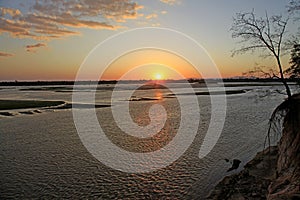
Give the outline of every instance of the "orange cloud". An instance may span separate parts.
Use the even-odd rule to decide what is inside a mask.
[[[59,25],[66,26],[80,28],[84,27],[89,28],[97,29],[101,28],[106,29],[114,29],[114,26],[108,24],[104,22],[100,22],[88,20],[81,20],[73,16],[69,13],[63,13],[58,16],[49,16],[45,15],[29,14],[25,19],[24,17],[24,21],[32,22],[36,23],[39,27],[47,27],[57,28],[56,24],[57,25]]]
[[[46,47],[46,44],[42,43],[36,43],[38,44],[31,45],[27,45],[26,47],[26,51],[29,52],[36,52],[37,48],[44,47]]]
[[[180,3],[176,0],[160,0],[161,2],[166,4],[173,5],[177,3],[177,4]]]
[[[32,38],[38,40],[47,40],[64,36],[75,35],[80,33],[63,28],[60,28],[57,26],[45,21],[42,23],[36,23],[28,21],[22,20],[12,20],[8,19],[0,18],[0,33],[6,32],[9,33],[12,37],[23,38]]]
[[[6,15],[7,14],[8,14],[13,17],[15,17],[21,15],[20,9],[19,11],[18,9],[6,8],[0,7],[0,16],[2,17]]]
[[[10,57],[14,55],[14,54],[3,52],[0,51],[0,57]]]
[[[153,13],[154,14],[150,14],[145,17],[147,19],[157,18],[159,16],[157,14]]]
[[[102,1],[86,0],[83,1],[79,0],[69,1],[57,0],[38,0],[30,8],[30,13],[26,14],[17,9],[0,7],[0,34],[5,32],[10,34],[12,37],[23,38],[32,38],[38,40],[49,40],[74,35],[80,34],[79,30],[75,32],[72,28],[109,29],[114,30],[122,27],[113,23],[114,22],[124,22],[128,19],[135,19],[142,15],[136,11],[144,7],[134,2],[127,0]]]

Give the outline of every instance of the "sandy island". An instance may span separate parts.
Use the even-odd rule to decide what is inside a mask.
[[[64,101],[53,101],[33,100],[0,100],[0,111],[0,115],[5,116],[14,116],[15,114],[9,111],[17,109],[33,109],[37,108],[46,110],[53,109],[58,110],[69,109],[73,108],[80,109],[99,108],[110,107],[111,105],[88,104],[72,103],[67,103]],[[29,115],[34,114],[41,113],[41,110],[24,110],[17,113],[22,114],[27,114]]]

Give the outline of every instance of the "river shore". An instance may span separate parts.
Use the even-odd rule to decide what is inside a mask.
[[[254,159],[253,159],[245,165],[243,170],[237,174],[227,176],[220,182],[216,186],[207,199],[265,199],[268,192],[268,187],[272,180],[276,179],[276,165],[278,158],[278,146],[272,146],[258,153],[257,154]]]
[[[253,159],[245,165],[243,170],[237,174],[225,177],[210,193],[207,199],[223,199],[230,200],[237,199],[241,200],[246,199],[265,199],[269,200],[300,199],[300,132],[299,128],[300,116],[300,95],[298,94],[287,100],[277,107],[278,114],[282,114],[282,110],[285,114],[283,120],[283,129],[281,138],[277,145],[269,147],[256,155],[254,159]]]

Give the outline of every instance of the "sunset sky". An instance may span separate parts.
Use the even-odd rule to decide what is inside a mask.
[[[274,66],[275,64],[272,58],[263,59],[256,54],[248,54],[231,57],[232,50],[236,47],[238,41],[232,40],[230,29],[235,13],[241,11],[253,11],[262,16],[267,10],[269,14],[286,14],[286,6],[289,0],[147,0],[116,0],[112,1],[106,0],[81,0],[68,1],[58,0],[9,0],[0,0],[0,80],[74,80],[77,71],[85,58],[94,47],[106,39],[118,33],[136,28],[149,27],[157,27],[173,29],[188,35],[202,45],[218,68],[223,77],[239,76],[244,72],[258,65]],[[145,65],[146,67],[130,77],[134,79],[153,79],[157,78],[168,79],[174,79],[179,78],[163,66],[166,65],[176,70],[187,78],[195,77],[199,75],[188,63],[180,58],[167,52],[146,50],[124,55],[114,62],[105,72],[103,79],[118,79],[127,71],[134,67]],[[283,66],[288,67],[288,55],[283,60]],[[164,43],[164,38],[158,37],[157,41]],[[152,65],[148,63],[157,63]],[[118,48],[117,44],[114,48]]]

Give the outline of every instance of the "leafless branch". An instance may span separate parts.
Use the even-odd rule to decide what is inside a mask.
[[[248,13],[237,13],[233,20],[233,24],[231,28],[232,33],[232,37],[239,40],[240,47],[233,51],[232,55],[241,54],[248,52],[253,52],[260,49],[265,51],[272,55],[275,59],[277,64],[280,76],[275,76],[280,78],[286,89],[288,96],[291,97],[291,93],[289,87],[286,82],[283,71],[281,63],[281,54],[283,50],[281,45],[283,40],[289,18],[283,19],[282,15],[276,15],[269,17],[266,10],[265,17],[257,18],[253,11]],[[266,75],[268,75],[263,71],[259,71]],[[268,76],[272,77],[270,73]],[[275,75],[273,72],[273,76]]]

